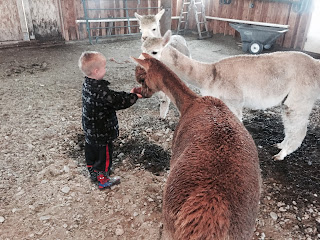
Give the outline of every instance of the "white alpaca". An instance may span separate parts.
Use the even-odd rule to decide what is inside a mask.
[[[306,134],[309,115],[313,107],[314,103],[320,96],[320,62],[305,54],[300,52],[281,52],[259,55],[243,55],[227,58],[214,63],[205,63],[190,59],[179,52],[168,44],[171,34],[170,30],[161,38],[150,38],[145,41],[142,46],[143,51],[159,59],[174,71],[181,78],[185,81],[199,88],[200,91],[203,96],[213,96],[221,99],[240,120],[242,120],[242,110],[244,107],[252,109],[264,109],[279,105],[283,102],[283,112],[282,116],[285,136],[284,140],[276,145],[281,151],[273,157],[276,160],[282,160],[289,154],[299,148]]]
[[[161,36],[160,27],[160,20],[165,11],[163,8],[160,12],[155,15],[139,15],[138,13],[134,13],[135,16],[138,20],[139,24],[139,28],[142,34],[141,39],[142,43],[143,42],[148,38],[153,37],[163,37]],[[187,46],[187,42],[186,41],[182,36],[178,35],[173,35],[171,38],[170,45],[185,55],[190,57],[190,52]]]
[[[141,34],[142,32],[141,41],[143,42],[147,39],[151,37],[161,37],[160,26],[160,20],[165,11],[163,8],[160,12],[155,15],[140,15],[137,13],[134,14],[135,16],[138,20],[140,28]],[[186,56],[191,57],[190,52],[188,48],[186,40],[181,36],[179,35],[175,35],[171,37],[170,45],[175,48]],[[158,94],[160,101],[160,116],[161,118],[165,118],[168,112],[170,103],[170,99],[162,92],[159,92]]]

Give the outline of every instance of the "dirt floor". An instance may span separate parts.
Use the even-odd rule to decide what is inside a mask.
[[[13,48],[0,50],[0,157],[1,161],[0,178],[0,239],[60,239],[157,240],[161,235],[162,226],[161,221],[162,191],[168,174],[172,136],[180,115],[172,104],[167,119],[159,120],[159,102],[157,98],[143,99],[129,109],[119,111],[120,136],[115,143],[114,162],[115,174],[122,177],[122,183],[109,190],[101,191],[89,180],[84,159],[84,138],[81,127],[81,90],[83,78],[77,66],[79,55],[86,50],[96,50],[104,53],[109,60],[106,78],[112,83],[111,89],[128,91],[135,86],[134,73],[135,64],[129,60],[129,56],[139,56],[141,43],[137,36],[129,39],[119,39],[101,42],[95,45],[89,45],[87,41],[70,43],[61,46],[28,48]],[[320,238],[320,105],[318,101],[311,115],[307,135],[301,147],[283,161],[273,161],[271,157],[279,151],[272,145],[283,140],[283,130],[278,107],[262,111],[245,110],[244,125],[252,135],[258,148],[263,180],[263,186],[259,216],[256,223],[255,239],[291,240],[306,239],[315,240]],[[243,54],[236,40],[229,37],[217,36],[204,40],[197,40],[195,36],[187,36],[193,59],[211,62],[233,55]]]

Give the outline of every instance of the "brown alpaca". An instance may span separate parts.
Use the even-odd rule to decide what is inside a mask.
[[[172,157],[170,163],[170,171],[163,194],[163,212],[164,230],[163,235],[164,239],[183,240],[246,240],[251,239],[254,232],[255,222],[258,213],[261,182],[259,163],[256,147],[251,136],[239,120],[221,100],[210,96],[200,97],[193,92],[169,69],[164,64],[144,53],[145,60],[132,58],[146,70],[146,80],[140,80],[142,87],[135,90],[145,97],[151,97],[156,91],[163,91],[179,109],[181,116],[175,131],[172,146]]]

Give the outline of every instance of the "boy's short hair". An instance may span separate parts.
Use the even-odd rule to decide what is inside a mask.
[[[101,60],[106,60],[105,56],[102,53],[94,51],[86,51],[81,54],[81,55],[78,62],[78,65],[80,69],[86,76],[90,76],[92,74],[92,70],[93,70],[96,68],[100,67],[101,63]]]

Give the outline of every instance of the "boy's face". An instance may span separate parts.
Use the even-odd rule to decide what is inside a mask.
[[[103,79],[103,78],[106,73],[106,61],[107,60],[103,59],[99,67],[95,69],[95,79],[99,80]]]

